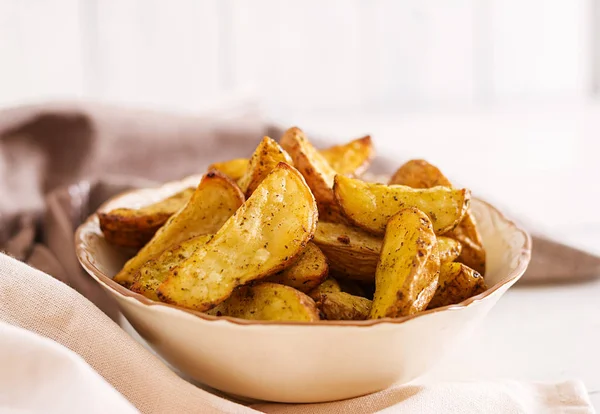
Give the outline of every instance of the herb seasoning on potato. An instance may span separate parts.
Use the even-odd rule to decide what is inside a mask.
[[[314,234],[317,217],[316,203],[302,176],[292,167],[281,162],[259,185],[250,197],[222,227],[206,245],[202,246],[178,266],[171,270],[167,278],[158,288],[157,295],[163,301],[199,311],[206,311],[227,299],[237,287],[271,275],[287,267],[303,250]]]
[[[221,317],[280,322],[351,321],[386,318],[400,318],[438,307],[462,302],[486,289],[482,272],[485,268],[485,251],[469,208],[470,190],[453,188],[447,178],[434,166],[422,160],[411,160],[398,169],[387,185],[367,182],[359,178],[367,169],[374,155],[373,143],[369,136],[321,150],[315,148],[299,128],[293,127],[285,132],[279,144],[267,136],[262,139],[250,158],[238,158],[212,164],[198,186],[139,209],[119,209],[98,214],[105,239],[116,246],[140,249],[113,279],[146,298]]]
[[[425,309],[434,293],[439,275],[440,264],[437,249],[437,242],[432,224],[427,215],[415,208],[409,208],[400,211],[391,218],[387,226],[380,258],[377,268],[375,280],[376,288],[370,315],[372,319],[387,317],[398,317],[410,315]]]
[[[458,260],[482,274],[485,274],[485,252],[481,238],[477,229],[476,221],[474,216],[468,208],[461,222],[450,232],[447,235],[454,238],[460,242],[462,246],[462,251]],[[451,183],[441,172],[438,168],[424,160],[411,160],[406,163],[397,170],[391,179],[389,183],[394,184],[406,185],[415,188],[431,188],[437,186],[441,186],[452,187]]]

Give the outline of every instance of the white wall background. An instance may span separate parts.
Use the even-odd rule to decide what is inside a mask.
[[[12,105],[26,101],[76,97],[191,110],[224,93],[250,87],[259,93],[268,107],[276,111],[338,112],[343,111],[382,112],[496,105],[518,101],[549,102],[582,101],[592,96],[594,85],[594,64],[600,63],[593,15],[600,16],[594,0],[253,0],[0,0],[0,105]]]

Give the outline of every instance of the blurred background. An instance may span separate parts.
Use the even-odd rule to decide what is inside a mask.
[[[263,114],[285,126],[295,124],[338,142],[371,133],[380,154],[402,157],[423,157],[437,164],[453,179],[472,188],[474,192],[526,219],[529,226],[560,235],[565,240],[600,252],[597,237],[600,226],[595,209],[600,195],[590,183],[600,172],[597,160],[600,149],[600,107],[595,103],[600,91],[600,0],[307,0],[303,1],[259,0],[0,0],[0,107],[59,100],[78,99],[197,114],[219,101],[241,97],[259,103]],[[561,215],[565,199],[576,204],[578,214]]]
[[[600,16],[597,0],[546,1],[542,0],[322,0],[294,1],[264,0],[0,0],[0,105],[6,106],[27,101],[74,97],[176,109],[195,109],[226,93],[243,91],[258,95],[270,114],[361,112],[366,113],[449,110],[526,102],[560,103],[585,101],[596,95],[600,68]]]

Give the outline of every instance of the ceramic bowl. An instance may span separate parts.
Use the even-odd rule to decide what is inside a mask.
[[[102,236],[97,216],[93,215],[79,227],[75,235],[77,256],[85,269],[117,302],[128,321],[158,354],[177,369],[198,381],[216,389],[241,397],[268,401],[302,403],[331,401],[358,396],[382,390],[396,383],[406,383],[424,374],[439,361],[449,348],[466,338],[507,290],[522,276],[530,260],[531,242],[529,235],[492,206],[474,198],[472,205],[487,252],[487,291],[458,304],[427,311],[410,317],[361,321],[323,321],[314,323],[250,321],[225,317],[219,318],[165,304],[154,302],[119,285],[111,279],[120,269],[131,252],[124,252],[108,244]],[[105,203],[99,210],[105,211],[118,207],[139,207],[161,199],[198,182],[200,177],[196,176],[181,181],[168,183],[158,188],[136,190],[116,197]]]

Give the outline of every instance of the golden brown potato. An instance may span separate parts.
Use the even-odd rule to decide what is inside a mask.
[[[376,269],[383,243],[382,239],[358,228],[339,223],[318,222],[313,242],[320,247],[328,260],[331,274],[340,276],[340,283],[347,283],[356,280],[363,282],[374,282]],[[460,253],[461,245],[457,240],[442,236],[437,237],[440,262],[449,262],[455,260]],[[364,296],[364,287],[357,286],[363,293],[358,290],[348,292],[354,295]]]
[[[100,212],[98,215],[100,226],[105,238],[109,243],[120,246],[127,247],[140,248],[148,242],[160,227],[164,225],[168,219],[186,204],[191,197],[195,189],[193,188],[188,188],[165,199],[144,207],[138,209],[122,208],[115,209],[108,212]]]
[[[144,246],[153,236],[160,227],[161,226],[138,231],[122,230],[113,230],[105,227],[101,229],[104,237],[109,243],[118,247],[138,249]]]
[[[439,274],[438,272],[438,276],[431,280],[423,289],[418,295],[415,301],[411,303],[406,312],[407,315],[412,315],[420,312],[427,309],[428,304],[430,303],[436,291],[438,284]]]
[[[293,264],[284,270],[268,278],[267,281],[289,286],[306,293],[320,285],[327,277],[328,273],[328,265],[326,257],[318,247],[313,243],[309,242],[304,250]]]
[[[304,177],[314,196],[318,204],[320,220],[336,221],[340,218],[339,209],[334,199],[332,188],[336,171],[331,167],[327,161],[313,146],[308,140],[305,135],[299,128],[293,127],[286,131],[280,141],[281,146],[289,153],[293,160],[295,166]]]
[[[246,172],[248,170],[249,160],[245,158],[239,158],[221,162],[215,163],[209,166],[208,170],[216,170],[220,171],[235,181],[239,180]]]
[[[373,281],[375,277],[375,270],[378,262],[382,244],[382,239],[365,232],[363,230],[340,223],[330,223],[318,221],[317,228],[313,242],[322,249],[322,251],[328,259],[331,273],[347,278],[368,281]]]
[[[370,135],[354,140],[342,145],[336,145],[320,151],[321,154],[333,169],[339,174],[354,176],[359,176],[366,171],[375,155],[375,152]]]
[[[456,260],[475,270],[483,275],[486,269],[486,254],[481,237],[477,228],[475,217],[471,211],[467,210],[464,218],[455,229],[447,233],[446,235],[455,239],[461,243],[462,249],[461,253]]]
[[[481,237],[477,229],[475,217],[468,208],[464,217],[454,230],[448,233],[447,236],[454,238],[462,244],[462,251],[458,260],[482,274],[485,274],[485,266],[486,256]],[[451,182],[443,175],[439,169],[426,161],[422,160],[411,160],[406,163],[397,170],[390,181],[390,184],[395,184],[406,185],[415,188],[429,188],[437,186],[441,186],[452,187]]]
[[[431,285],[436,283],[439,276],[440,261],[437,251],[437,242],[432,223],[426,214],[415,208],[408,208],[400,211],[390,219],[386,230],[380,259],[376,273],[376,288],[370,318],[399,317],[416,313],[425,309],[436,289]]]
[[[424,160],[417,159],[415,160],[411,160],[402,165],[394,174],[388,184],[399,185],[405,185],[414,188],[430,188],[438,186],[452,187],[452,185],[448,179],[444,176],[438,168]]]
[[[466,189],[457,190],[444,187],[436,187],[429,189],[413,189],[407,186],[375,184],[343,176],[338,174],[335,178],[334,191],[335,197],[344,215],[354,224],[374,234],[383,234],[388,220],[400,210],[409,207],[415,207],[427,214],[431,221],[436,234],[443,234],[453,229],[462,219],[469,205],[470,199],[470,192]]]
[[[440,263],[453,262],[460,255],[462,247],[460,243],[456,239],[448,238],[450,237],[439,236],[437,239],[438,245],[437,243],[440,260]]]
[[[150,260],[140,269],[130,290],[134,291],[154,300],[159,300],[156,294],[156,289],[165,279],[171,269],[180,264],[196,250],[211,239],[214,235],[204,235],[195,237],[167,250],[154,259]],[[306,293],[321,284],[327,276],[328,266],[326,258],[317,246],[309,242],[296,261],[286,269],[268,278],[269,282],[286,285]]]
[[[317,306],[326,320],[363,320],[368,319],[372,304],[372,301],[363,297],[351,295],[351,294],[343,292],[334,292],[321,295],[320,299],[317,302]]]
[[[159,229],[152,239],[131,259],[127,262],[121,271],[113,279],[123,285],[129,288],[141,266],[164,251],[178,244],[183,241],[199,235],[216,233],[221,227],[236,211],[242,205],[244,197],[237,185],[229,178],[219,171],[210,171],[203,178],[187,204],[169,219],[165,225]]]
[[[318,214],[314,198],[301,175],[293,167],[281,162],[259,185],[248,200],[239,208],[235,215],[228,220],[208,243],[197,250],[186,260],[170,272],[167,278],[158,288],[157,295],[162,301],[205,312],[228,298],[236,287],[271,275],[287,267],[304,249],[314,234]]]
[[[483,292],[487,289],[484,279],[479,273],[472,269],[461,263],[446,263],[440,266],[440,272],[439,283],[436,291],[428,306],[429,309],[459,303],[473,296]]]
[[[332,278],[333,277],[329,277],[315,288],[308,293],[310,297],[314,299],[315,301],[320,299],[321,295],[331,293],[337,292],[341,292],[340,286],[336,279]]]
[[[254,152],[250,160],[246,171],[243,176],[239,179],[238,184],[248,198],[256,188],[271,171],[277,166],[280,161],[292,165],[292,159],[275,141],[270,138],[265,136]]]
[[[236,289],[230,297],[216,307],[206,313],[216,316],[228,316],[251,320],[294,321],[306,321],[310,322],[319,320],[319,314],[315,302],[305,294],[288,286],[268,282],[253,286],[243,286]]]
[[[170,270],[177,266],[190,257],[193,252],[208,242],[214,236],[210,235],[202,235],[182,242],[178,245],[171,248],[163,252],[155,258],[150,260],[144,264],[136,275],[133,284],[129,289],[141,294],[152,300],[159,301],[156,291],[159,286],[166,278]]]

